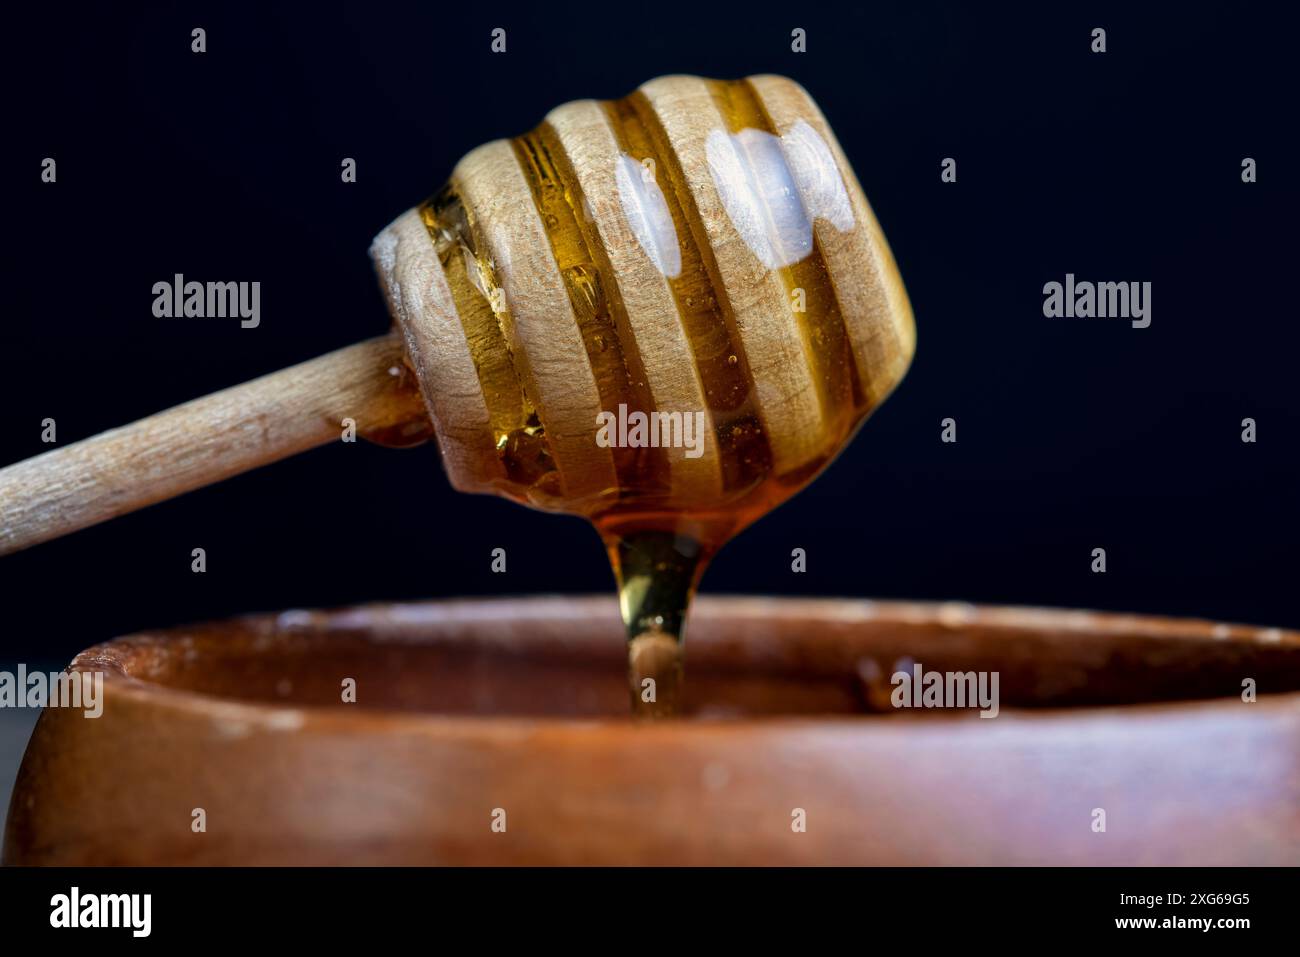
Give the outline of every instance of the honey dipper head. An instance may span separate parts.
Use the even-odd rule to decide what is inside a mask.
[[[892,257],[859,184],[818,107],[797,83],[774,75],[729,82],[671,75],[652,80],[621,101],[575,101],[554,109],[532,133],[483,145],[460,160],[444,190],[396,220],[376,238],[372,251],[393,314],[404,333],[452,483],[461,491],[498,492],[537,506],[595,516],[681,511],[756,514],[797,490],[828,462],[905,374],[916,343],[911,309]]]

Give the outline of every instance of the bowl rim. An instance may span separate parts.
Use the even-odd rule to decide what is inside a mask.
[[[541,594],[362,603],[323,609],[301,609],[245,614],[191,624],[134,632],[95,645],[76,655],[66,670],[103,673],[106,690],[133,703],[268,732],[298,730],[310,724],[314,730],[391,734],[395,728],[447,737],[493,737],[549,728],[605,730],[630,726],[683,735],[715,732],[722,728],[814,726],[877,727],[870,714],[691,716],[669,722],[637,722],[629,715],[605,716],[441,714],[369,706],[343,712],[331,707],[236,699],[153,681],[128,669],[128,658],[143,647],[173,643],[190,634],[233,626],[291,625],[308,631],[374,629],[377,624],[409,624],[433,614],[449,625],[520,620],[521,610],[534,618],[560,620],[608,613],[617,622],[617,600],[606,594]],[[702,618],[760,619],[766,622],[813,618],[844,623],[884,619],[904,624],[933,625],[956,630],[972,625],[1030,633],[1048,630],[1066,634],[1127,635],[1179,642],[1294,647],[1300,655],[1300,631],[1187,618],[1054,607],[852,598],[709,594],[697,597],[687,625]],[[1099,705],[1022,708],[1002,706],[1005,719],[1034,722],[1189,715],[1223,707],[1236,711],[1238,702],[1226,697]],[[1300,691],[1266,693],[1253,704],[1250,712],[1262,716],[1300,708]],[[927,724],[969,723],[968,714],[942,712],[923,716]]]

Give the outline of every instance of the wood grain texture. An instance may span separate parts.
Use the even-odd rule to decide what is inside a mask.
[[[820,112],[798,85],[774,76],[727,82],[671,75],[655,79],[620,101],[580,101],[557,107],[535,131],[473,150],[455,169],[449,187],[423,208],[430,241],[425,260],[441,259],[452,302],[442,315],[459,314],[483,400],[474,397],[461,362],[449,376],[438,350],[424,349],[415,364],[430,398],[447,385],[472,406],[479,424],[487,407],[495,442],[478,429],[442,437],[461,472],[458,488],[504,494],[535,505],[594,517],[616,510],[666,513],[676,509],[757,514],[808,480],[840,450],[859,424],[903,377],[916,341],[911,312],[894,264],[865,198]],[[622,407],[645,416],[702,414],[707,438],[691,455],[680,442],[633,452],[598,444],[598,415]],[[499,458],[510,473],[505,483],[473,477],[472,457]],[[414,327],[419,317],[395,301],[394,318]],[[515,448],[522,443],[530,455],[528,468],[519,468]],[[483,305],[500,293],[487,323]],[[524,424],[509,410],[522,407]]]
[[[495,445],[490,413],[476,373],[473,357],[445,276],[417,209],[403,214],[376,238],[371,251],[383,290],[403,330],[408,354],[415,367],[433,371],[421,377],[422,394],[439,437],[444,466],[452,486],[465,492],[505,480],[505,469],[492,451]],[[435,380],[438,388],[429,388]]]
[[[194,401],[0,470],[0,556],[129,512],[342,437],[342,419],[354,418],[358,433],[382,431],[425,420],[424,408],[405,363],[403,344],[395,334],[369,340]]]
[[[753,377],[756,403],[778,472],[797,470],[826,451],[822,408],[808,350],[778,276],[760,262],[743,237],[737,231],[720,199],[706,154],[709,133],[728,129],[704,81],[695,77],[676,76],[658,78],[640,87],[673,147],[717,271],[717,293],[726,300]]]
[[[604,408],[568,296],[551,252],[546,230],[509,142],[497,141],[475,149],[458,164],[452,180],[470,210],[484,256],[491,262],[504,294],[500,315],[503,330],[527,391],[545,425],[552,457],[558,467],[563,494],[569,498],[583,498],[617,486],[611,450],[600,448],[594,440],[597,414]]]
[[[901,279],[859,184],[815,103],[794,83],[773,76],[726,82],[674,75],[651,81],[622,101],[568,103],[530,134],[481,146],[463,159],[436,198],[399,217],[371,246],[380,281],[407,350],[452,483],[460,490],[498,493],[544,508],[615,520],[690,510],[726,536],[797,490],[838,453],[860,423],[903,377],[915,346],[914,324]],[[397,339],[357,346],[0,471],[0,555],[329,441],[344,415],[388,425],[421,420],[412,388],[397,399],[371,360],[401,364]],[[600,415],[621,411],[656,422],[704,422],[695,442],[681,430],[665,440],[598,442]],[[806,292],[807,310],[792,304]]]
[[[871,404],[881,403],[905,373],[917,346],[917,329],[898,269],[872,208],[828,123],[807,91],[791,79],[766,75],[748,79],[778,129],[784,134],[801,120],[814,127],[833,151],[841,176],[853,187],[849,191],[859,228],[842,233],[823,221],[816,222],[815,231],[848,326],[859,376]]]
[[[798,83],[783,77],[766,75],[751,77],[748,81],[761,99],[778,132],[786,133],[802,120],[812,126],[832,149],[841,175],[851,186],[849,193],[859,227],[843,233],[824,221],[815,222],[815,232],[850,335],[860,383],[873,406],[883,400],[903,376],[915,350],[915,323],[894,259],[869,203],[826,120],[810,96]]]
[[[35,730],[16,783],[2,861],[26,865],[280,864],[1293,865],[1300,857],[1300,636],[1292,631],[1088,612],[857,601],[704,597],[695,606],[684,719],[645,726],[627,717],[624,640],[611,597],[448,602],[258,616],[118,639],[77,656],[73,669],[105,672],[102,717],[88,721],[74,708],[47,708]],[[970,711],[898,712],[878,702],[881,677],[906,658],[933,670],[997,670],[1002,675],[999,717],[986,721]],[[1241,675],[1256,676],[1264,693],[1255,704],[1240,702]],[[207,809],[208,831],[197,837],[189,830],[194,806]],[[357,680],[357,704],[340,702],[341,677]],[[1088,827],[1095,806],[1109,813],[1105,836]],[[508,809],[507,833],[489,829],[494,807]],[[791,809],[806,809],[807,833],[791,832]]]
[[[591,217],[598,245],[603,253],[607,281],[617,287],[624,308],[619,312],[626,318],[625,351],[635,352],[644,371],[655,410],[688,414],[705,412],[707,433],[703,455],[689,459],[683,446],[667,449],[673,485],[683,496],[713,498],[721,491],[722,474],[713,419],[699,368],[667,277],[639,244],[626,216],[616,183],[617,159],[623,155],[605,112],[595,101],[578,101],[553,110],[546,119],[571,163]]]

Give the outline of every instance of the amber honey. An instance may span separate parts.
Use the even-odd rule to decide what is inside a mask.
[[[858,187],[815,107],[800,88],[776,77],[723,82],[678,76],[656,80],[619,101],[567,103],[529,134],[481,147],[460,163],[448,184],[414,212],[438,263],[421,320],[438,323],[438,348],[463,347],[458,391],[481,421],[451,437],[472,470],[448,468],[458,489],[495,492],[535,508],[584,516],[604,540],[616,578],[631,651],[631,694],[638,713],[671,714],[681,705],[681,638],[691,596],[712,556],[735,534],[805,486],[829,463],[905,370],[913,341],[905,297]],[[687,451],[680,442],[602,441],[597,424],[614,410],[650,420],[678,438],[697,415],[706,439]],[[425,393],[448,377],[443,356],[430,348]],[[415,339],[409,306],[397,313]]]

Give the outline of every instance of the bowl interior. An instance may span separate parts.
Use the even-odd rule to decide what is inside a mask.
[[[1081,707],[1240,696],[1245,679],[1254,679],[1259,694],[1300,690],[1300,634],[1277,629],[1070,611],[857,601],[701,597],[688,624],[686,713],[695,716],[879,714],[890,719],[974,716],[978,712],[899,710],[890,706],[891,676],[900,671],[997,673],[1000,708]],[[79,655],[75,667],[108,671],[114,678],[244,702],[442,714],[623,718],[629,715],[624,643],[616,606],[609,598],[574,597],[377,605],[331,612],[288,612],[142,634],[109,642]],[[343,702],[348,678],[355,684],[355,702]]]

